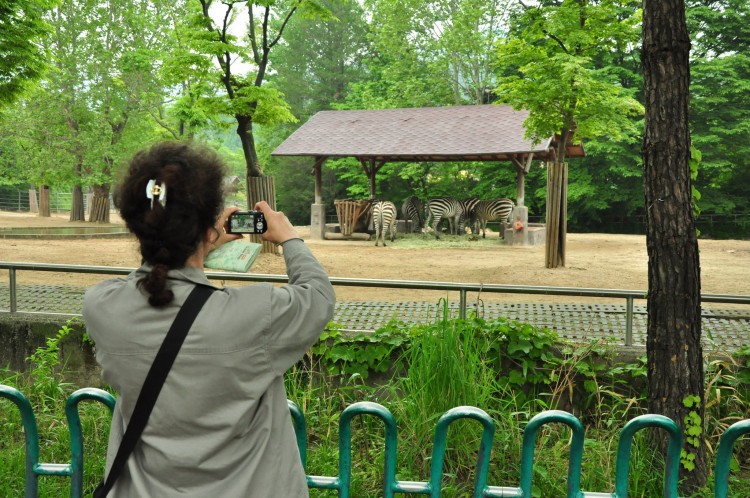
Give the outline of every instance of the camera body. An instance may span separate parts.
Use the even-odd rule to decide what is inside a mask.
[[[228,227],[227,232],[234,234],[261,234],[266,232],[267,226],[265,218],[262,211],[253,210],[255,211],[238,211],[231,214],[228,219]]]

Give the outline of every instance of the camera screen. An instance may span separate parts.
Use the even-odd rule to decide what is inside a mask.
[[[255,233],[255,213],[243,213],[241,214],[233,214],[230,218],[230,231],[234,233]]]
[[[254,211],[239,211],[232,213],[229,217],[229,223],[227,229],[229,233],[240,234],[261,234],[266,232],[267,226],[262,211]]]

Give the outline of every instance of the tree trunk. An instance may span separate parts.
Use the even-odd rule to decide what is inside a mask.
[[[702,430],[704,425],[704,383],[701,335],[700,270],[697,238],[693,213],[690,173],[690,138],[688,122],[689,94],[689,57],[690,43],[685,22],[685,0],[644,0],[642,58],[646,107],[643,153],[648,261],[648,323],[647,346],[650,411],[674,419],[685,433],[686,419],[692,411],[701,417],[693,420]],[[680,476],[684,496],[706,483],[706,450],[702,431],[695,445],[685,442],[683,448],[692,459],[692,464],[683,459]],[[684,404],[692,396],[701,401],[689,409]]]
[[[83,203],[83,193],[80,184],[83,174],[83,153],[80,151],[80,147],[76,147],[77,151],[75,155],[76,159],[76,163],[74,167],[74,174],[76,182],[80,182],[73,187],[70,216],[70,221],[85,221],[85,215]],[[77,135],[78,128],[77,125],[71,127],[76,134]]]
[[[556,161],[547,163],[547,186],[546,219],[545,264],[546,268],[556,268],[565,266],[567,219],[567,197],[568,163]]]
[[[31,213],[39,213],[39,205],[37,197],[37,193],[35,188],[32,184],[29,188],[28,196],[29,194],[29,209]]]
[[[70,216],[69,221],[85,221],[84,205],[83,198],[83,194],[82,189],[80,185],[74,185],[72,192],[72,196]]]
[[[249,116],[237,115],[235,117],[238,123],[237,132],[240,138],[247,167],[246,182],[247,188],[248,208],[253,210],[255,205],[258,201],[265,200],[274,210],[276,209],[275,194],[275,185],[273,177],[264,176],[255,148],[252,125],[252,120]],[[259,235],[251,235],[249,240],[263,244],[262,253],[279,254],[278,248],[272,243],[263,241]]]
[[[110,211],[109,198],[110,186],[107,184],[93,186],[94,193],[91,202],[89,218],[89,222],[110,223]]]
[[[259,161],[256,150],[254,145],[254,141],[252,125],[252,120],[249,116],[237,115],[235,117],[238,124],[237,133],[241,141],[243,152],[247,167],[247,177],[259,177],[263,175],[262,167]]]
[[[40,187],[39,200],[39,216],[44,217],[51,217],[50,206],[50,193],[49,186],[43,185]]]
[[[252,177],[248,176],[246,179],[247,183],[247,189],[248,205],[249,209],[254,209],[256,203],[264,199],[270,205],[272,209],[276,210],[275,195],[275,185],[274,178],[266,176],[256,177]],[[278,254],[278,249],[275,244],[268,242],[262,240],[260,235],[250,235],[250,241],[263,244],[262,253]]]

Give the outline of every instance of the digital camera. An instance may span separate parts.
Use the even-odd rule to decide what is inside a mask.
[[[266,221],[262,211],[238,211],[231,214],[228,219],[228,233],[237,234],[261,234],[267,231]]]

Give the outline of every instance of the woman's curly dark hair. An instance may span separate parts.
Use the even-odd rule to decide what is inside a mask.
[[[128,228],[138,239],[143,260],[152,266],[151,272],[137,283],[149,293],[149,302],[152,306],[161,307],[171,302],[175,296],[166,286],[168,270],[181,267],[196,250],[209,229],[213,228],[223,206],[223,184],[225,172],[224,163],[214,151],[209,148],[181,142],[162,142],[136,154],[131,160],[124,179],[115,191],[114,200]],[[147,184],[153,179],[158,184],[166,186],[166,199],[164,205],[154,200],[153,205],[146,195]]]

